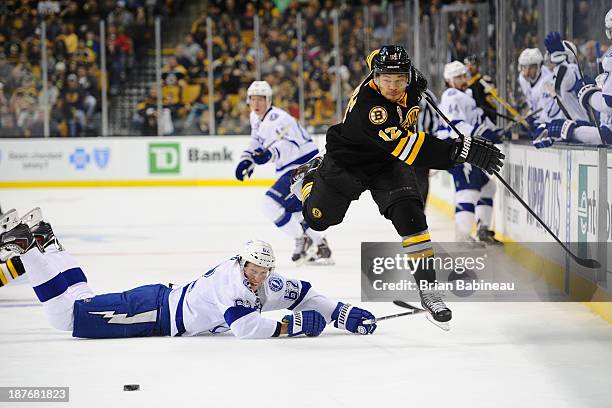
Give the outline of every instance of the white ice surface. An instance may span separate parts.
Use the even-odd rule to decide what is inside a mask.
[[[375,336],[360,337],[328,327],[321,337],[248,341],[235,339],[231,334],[190,338],[148,338],[109,340],[78,340],[49,326],[30,286],[26,283],[0,288],[0,386],[70,386],[70,404],[53,403],[49,406],[100,407],[384,407],[388,406],[423,407],[612,407],[612,327],[578,303],[453,303],[452,330],[446,334],[418,315],[381,322]],[[359,249],[361,241],[395,241],[397,237],[390,223],[381,218],[368,193],[352,206],[343,224],[327,232],[337,265],[333,267],[294,267],[288,258],[293,244],[260,215],[259,206],[264,188],[128,188],[124,189],[53,189],[0,191],[0,201],[4,209],[15,207],[22,212],[40,205],[65,247],[79,258],[95,293],[117,292],[143,284],[189,281],[234,252],[251,236],[269,240],[276,249],[281,274],[309,280],[317,290],[331,297],[359,304]],[[451,240],[452,223],[444,215],[429,212],[430,231],[435,241]],[[390,304],[372,303],[366,307],[378,315],[402,311]],[[140,383],[141,391],[123,392],[122,385]],[[17,407],[44,405],[20,403]]]

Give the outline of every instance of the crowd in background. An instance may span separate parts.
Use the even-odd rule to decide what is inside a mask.
[[[177,0],[45,0],[3,0],[0,4],[0,136],[43,136],[43,105],[42,99],[43,77],[42,42],[41,22],[46,23],[47,68],[50,127],[50,135],[55,136],[92,136],[100,134],[101,86],[100,47],[106,47],[109,96],[116,95],[134,63],[135,45],[146,40],[143,36],[149,31],[142,28],[151,24],[151,17],[158,12],[171,13],[176,5]],[[100,44],[100,20],[106,20],[106,44]]]
[[[254,15],[260,18],[260,78],[269,82],[274,90],[274,104],[296,117],[300,116],[298,76],[297,14],[301,13],[303,25],[304,110],[302,119],[311,132],[321,132],[338,119],[337,99],[342,101],[341,112],[350,94],[366,74],[365,57],[371,50],[390,42],[409,43],[412,28],[403,1],[261,0],[255,1],[207,0],[205,11],[194,18],[190,27],[168,25],[165,29],[179,31],[182,38],[163,59],[161,97],[163,106],[162,127],[164,134],[210,134],[211,105],[217,134],[243,134],[249,132],[249,111],[246,101],[246,88],[256,77],[256,47],[254,35]],[[0,3],[0,136],[39,136],[43,134],[42,87],[41,22],[45,20],[48,54],[47,62],[51,136],[83,136],[100,134],[101,97],[100,50],[106,48],[109,102],[115,103],[135,64],[155,56],[145,52],[152,47],[154,15],[173,15],[186,0],[5,0]],[[460,60],[475,53],[488,68],[488,75],[495,77],[495,1],[489,0],[489,26],[485,27],[476,10],[449,13],[447,61]],[[523,48],[538,46],[539,0],[512,0],[511,46],[514,62]],[[601,47],[593,38],[600,27],[588,23],[598,18],[587,0],[574,0],[572,28],[587,73],[596,70],[596,57]],[[146,95],[133,109],[132,134],[157,135],[157,83],[151,83]],[[421,19],[430,21],[421,35],[432,37],[431,48],[435,48],[434,23],[444,5],[477,1],[421,0]],[[337,16],[339,31],[339,62],[335,59],[333,21]],[[207,51],[207,16],[212,20],[212,56]],[[101,44],[99,22],[106,22],[106,44]],[[213,74],[214,94],[210,97],[207,84],[209,69]],[[517,90],[512,69],[506,86],[512,91]],[[480,42],[482,30],[486,30],[487,46],[483,48]],[[394,7],[395,20],[390,21],[389,6]]]

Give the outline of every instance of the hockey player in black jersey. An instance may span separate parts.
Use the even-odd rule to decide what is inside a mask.
[[[413,166],[446,169],[463,162],[471,163],[489,172],[500,170],[504,155],[488,141],[473,137],[447,142],[415,129],[421,95],[427,88],[427,81],[412,64],[404,47],[389,45],[371,53],[366,61],[371,72],[350,97],[343,122],[330,127],[326,136],[326,153],[323,158],[318,157],[294,170],[292,190],[303,202],[303,215],[310,227],[320,231],[341,223],[351,202],[358,199],[362,192],[369,190],[382,215],[392,222],[401,239],[408,256],[415,258],[434,256],[424,210],[424,204],[418,189]],[[437,292],[424,289],[421,293],[422,304],[437,322],[448,322],[453,316]],[[428,262],[421,262],[422,267],[414,273],[414,277],[420,287],[421,281],[434,282],[436,278],[435,269],[427,269]]]
[[[475,55],[468,55],[463,61],[467,68],[470,75],[468,82],[468,86],[472,91],[472,95],[478,107],[483,108],[484,115],[487,117],[495,124],[497,119],[496,108],[497,110],[497,104],[495,98],[486,91],[485,87],[481,81],[483,81],[489,84],[493,87],[493,79],[488,75],[484,75],[479,72],[478,65],[478,57]]]

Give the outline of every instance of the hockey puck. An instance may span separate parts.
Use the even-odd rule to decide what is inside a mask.
[[[123,386],[123,390],[126,391],[135,391],[140,389],[140,385],[138,384],[126,384]]]

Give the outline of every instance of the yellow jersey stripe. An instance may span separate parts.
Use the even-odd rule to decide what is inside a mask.
[[[6,264],[12,276],[12,277],[16,279],[19,275],[16,270],[13,264],[11,259],[7,260]]]
[[[434,255],[434,253],[433,249],[427,249],[427,250],[420,252],[414,253],[410,253],[406,254],[407,257],[412,259],[419,258],[424,257],[422,258],[429,257],[430,257]]]
[[[310,182],[308,183],[302,187],[302,194],[303,196],[304,192],[307,188],[311,188],[311,187],[313,184],[313,182]]]
[[[2,285],[6,285],[8,281],[4,274],[2,269],[0,267],[0,283],[1,281]]]
[[[417,140],[417,135],[415,134],[410,134],[409,138],[409,142],[402,152],[400,156],[399,157],[400,160],[405,161],[412,149],[414,145]]]
[[[402,243],[404,245],[414,244],[430,240],[430,234],[422,234],[424,235],[412,236],[414,237],[409,237],[403,240]]]
[[[424,142],[425,137],[425,133],[423,132],[419,132],[418,135],[417,140],[408,158],[405,162],[410,165],[412,165],[412,164],[416,158]]]
[[[401,139],[400,139],[394,150],[391,154],[396,157],[398,157],[400,153],[403,149],[407,142],[409,138],[410,137],[405,137]]]

